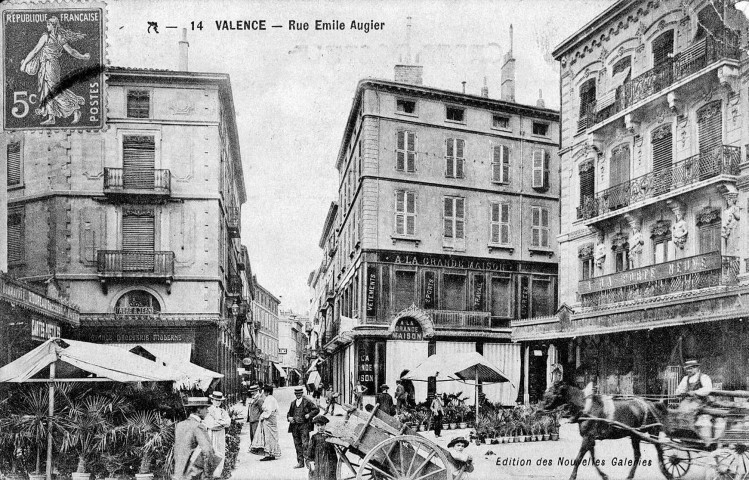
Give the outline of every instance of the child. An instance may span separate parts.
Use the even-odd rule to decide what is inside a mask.
[[[472,472],[474,469],[472,462],[472,456],[463,451],[467,446],[468,448],[469,442],[463,437],[454,437],[448,444],[448,448],[456,467],[459,471],[468,472]],[[467,478],[464,475],[463,478]]]
[[[308,444],[305,456],[309,469],[309,480],[336,480],[337,461],[337,457],[335,449],[333,445],[325,441],[328,436],[326,429],[326,424],[330,421],[323,415],[318,415],[313,419],[313,423],[317,428],[317,432],[313,434]]]

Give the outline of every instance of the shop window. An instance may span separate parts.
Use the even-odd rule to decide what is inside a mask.
[[[149,315],[161,312],[159,301],[153,295],[148,292],[140,290],[135,290],[126,293],[119,298],[116,304],[115,309],[115,314]]]
[[[395,270],[395,304],[394,308],[396,312],[411,306],[411,304],[415,303],[416,283],[416,271]]]
[[[445,274],[443,278],[444,288],[444,299],[443,304],[445,310],[466,311],[466,276],[464,275]]]
[[[492,316],[505,317],[510,317],[512,310],[512,278],[509,276],[494,276],[491,280],[491,312]]]
[[[551,278],[546,277],[534,277],[532,280],[532,311],[531,316],[533,317],[553,315],[555,307],[554,303]]]

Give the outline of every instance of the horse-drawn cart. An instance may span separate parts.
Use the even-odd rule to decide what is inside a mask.
[[[463,476],[463,468],[458,466],[448,451],[420,435],[406,424],[402,424],[395,418],[381,411],[376,407],[369,413],[351,407],[346,417],[329,417],[330,421],[326,426],[330,436],[326,441],[334,445],[338,456],[337,479],[378,480],[418,480],[460,480]]]

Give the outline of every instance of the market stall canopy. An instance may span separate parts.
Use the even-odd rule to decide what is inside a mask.
[[[54,363],[56,364],[56,379],[73,378],[85,381],[92,374],[100,378],[120,382],[179,381],[184,375],[180,372],[164,365],[160,365],[115,346],[71,340],[53,337],[21,357],[0,369],[0,382],[10,382],[19,383],[31,381],[33,377]],[[82,378],[81,370],[85,373]]]
[[[499,368],[490,362],[477,352],[453,354],[446,355],[435,354],[429,357],[402,378],[415,381],[427,381],[429,377],[436,377],[437,381],[452,381],[456,380],[489,383],[511,382],[508,376]]]
[[[172,350],[160,348],[157,344],[114,344],[142,357],[144,352],[148,354],[146,358],[169,368],[173,369],[182,373],[183,375],[177,382],[176,388],[190,389],[195,388],[205,391],[209,388],[213,381],[224,377],[224,375],[210,370],[190,362],[190,351],[187,349],[186,357],[182,349],[176,350]]]
[[[286,370],[285,372],[278,363],[272,362],[272,363],[279,373],[279,374],[282,378],[286,378],[287,376]]]

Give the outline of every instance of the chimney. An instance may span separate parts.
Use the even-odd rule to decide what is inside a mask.
[[[501,68],[501,99],[510,102],[515,102],[515,60],[513,57],[513,28],[510,24],[510,34],[509,49],[506,55],[505,55],[503,64]]]
[[[481,90],[481,96],[485,98],[488,98],[489,94],[487,83],[487,78],[488,77],[484,76],[484,84]]]
[[[182,39],[179,43],[179,58],[178,71],[188,71],[188,54],[189,44],[187,41],[187,29],[183,27],[182,32]]]
[[[423,66],[411,64],[411,18],[410,15],[407,19],[406,46],[406,54],[404,63],[395,65],[394,72],[394,78],[395,82],[416,85],[422,85],[423,81],[422,77],[423,73]],[[418,63],[418,56],[417,54],[415,63]]]
[[[540,108],[545,108],[545,103],[542,97],[542,91],[543,90],[539,89],[539,97],[536,103],[536,106]]]
[[[465,81],[460,82],[462,83],[462,93],[465,94],[466,92],[466,84],[467,82]]]

